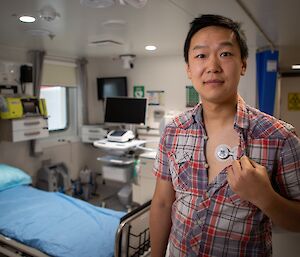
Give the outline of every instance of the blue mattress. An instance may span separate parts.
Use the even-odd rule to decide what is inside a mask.
[[[113,256],[115,235],[120,219],[125,213],[97,207],[85,202],[60,193],[43,191],[27,186],[17,186],[0,192],[0,233],[44,252],[51,256],[64,257],[108,257]]]

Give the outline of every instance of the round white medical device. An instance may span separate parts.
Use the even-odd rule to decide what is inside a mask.
[[[215,157],[219,160],[223,161],[227,160],[230,156],[235,160],[237,159],[238,147],[238,146],[231,148],[228,145],[224,144],[220,144],[222,145],[218,145],[215,150]]]

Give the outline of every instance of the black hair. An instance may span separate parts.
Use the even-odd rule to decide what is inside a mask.
[[[188,53],[190,46],[191,40],[195,33],[204,28],[210,26],[217,26],[227,28],[231,30],[235,33],[236,38],[240,48],[241,56],[242,59],[247,59],[248,55],[248,47],[246,41],[246,37],[244,32],[241,28],[241,24],[232,20],[229,18],[219,15],[208,14],[206,15],[202,15],[194,19],[190,24],[191,26],[186,38],[184,46],[184,58],[186,63],[188,63]]]

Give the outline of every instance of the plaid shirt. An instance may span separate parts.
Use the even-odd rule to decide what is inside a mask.
[[[230,257],[237,256],[272,256],[272,225],[270,219],[259,209],[249,202],[241,200],[239,196],[232,191],[228,184],[227,179],[226,169],[222,170],[211,183],[208,183],[207,165],[205,155],[205,147],[207,138],[202,119],[202,107],[200,103],[192,110],[186,112],[173,120],[166,128],[160,142],[157,156],[154,166],[154,174],[161,179],[172,181],[176,196],[172,209],[172,226],[169,241],[170,256],[178,257],[185,256],[219,257],[224,256]],[[240,143],[238,147],[238,159],[244,154],[255,161],[266,167],[274,189],[285,198],[300,200],[300,139],[296,136],[292,126],[276,119],[249,106],[239,97],[234,127],[240,136]]]

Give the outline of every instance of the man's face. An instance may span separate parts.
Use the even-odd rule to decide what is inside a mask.
[[[198,31],[192,38],[188,54],[189,60],[187,66],[187,73],[193,84],[196,90],[200,95],[203,102],[222,103],[236,99],[238,84],[241,75],[244,75],[246,68],[246,60],[241,59],[240,49],[234,33],[230,30],[222,27],[214,26],[209,26]]]

